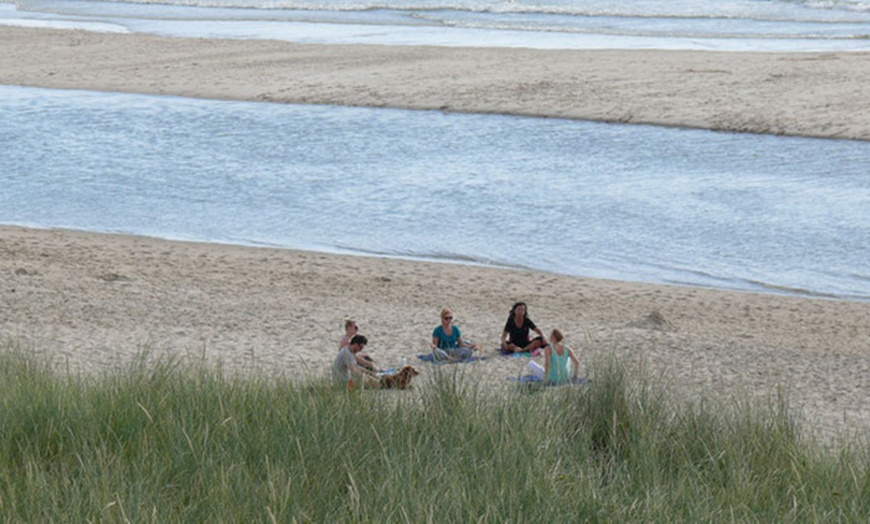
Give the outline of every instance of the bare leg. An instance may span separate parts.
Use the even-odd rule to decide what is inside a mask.
[[[537,349],[539,349],[545,345],[544,341],[540,338],[536,338],[530,342],[531,343],[522,350],[526,352],[531,352]]]

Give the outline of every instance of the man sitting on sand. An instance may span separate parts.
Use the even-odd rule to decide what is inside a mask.
[[[358,323],[352,319],[347,319],[345,322],[345,333],[339,343],[339,351],[349,345],[351,339],[358,333],[359,329]],[[360,352],[354,355],[357,363],[361,367],[373,372],[377,372],[373,359],[365,353]]]
[[[349,390],[359,386],[376,389],[405,389],[409,387],[413,378],[420,373],[411,366],[405,366],[398,371],[382,374],[367,369],[359,365],[356,358],[357,354],[368,344],[365,336],[357,334],[351,338],[349,344],[340,350],[333,363],[333,375],[336,382],[340,384],[346,384]]]
[[[355,355],[361,351],[367,344],[367,339],[364,335],[357,334],[351,338],[349,344],[341,349],[337,355],[333,363],[333,377],[337,383],[347,384],[348,388],[352,389],[355,384],[359,385],[363,385],[366,380],[370,382],[378,380],[375,377],[373,372],[358,365]]]

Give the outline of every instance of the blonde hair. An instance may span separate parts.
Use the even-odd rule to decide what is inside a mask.
[[[564,340],[564,336],[561,330],[557,328],[553,328],[551,335],[551,338],[555,339],[556,342],[561,342]]]
[[[453,312],[448,308],[443,308],[441,311],[441,315],[440,313],[441,318],[443,318],[449,315],[452,315]]]

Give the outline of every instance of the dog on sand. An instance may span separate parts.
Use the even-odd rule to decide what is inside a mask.
[[[405,389],[410,386],[412,378],[420,374],[413,366],[406,365],[397,372],[389,375],[384,375],[380,377],[379,386],[380,389]]]

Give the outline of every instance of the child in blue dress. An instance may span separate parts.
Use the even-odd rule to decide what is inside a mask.
[[[579,369],[579,360],[572,349],[564,344],[564,336],[560,329],[553,329],[548,345],[544,348],[544,367],[533,361],[529,362],[529,367],[533,375],[549,385],[565,384],[577,381]]]

